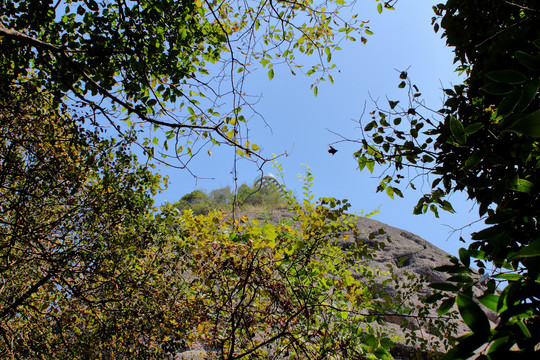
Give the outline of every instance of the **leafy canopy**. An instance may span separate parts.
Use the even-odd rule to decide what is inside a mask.
[[[2,332],[0,353],[3,358],[61,358],[95,357],[104,349],[103,340],[129,328],[130,335],[112,342],[123,350],[136,346],[138,333],[148,333],[148,325],[140,321],[128,321],[121,312],[114,312],[121,300],[125,310],[145,287],[130,269],[136,264],[134,256],[145,249],[151,236],[151,228],[147,227],[148,213],[153,203],[151,196],[160,188],[160,177],[136,163],[134,156],[127,151],[127,140],[120,142],[102,138],[99,132],[84,129],[83,118],[73,115],[52,96],[44,91],[30,79],[4,93],[0,101],[1,206],[0,274],[4,280],[0,297],[0,327]],[[116,291],[119,287],[132,292],[132,297],[128,300]],[[148,320],[155,319],[156,312],[140,310]],[[101,312],[116,313],[114,319],[103,319]],[[114,353],[114,348],[105,350]]]
[[[247,119],[257,114],[251,111],[252,104],[244,86],[244,78],[258,65],[267,70],[270,80],[274,77],[279,64],[285,65],[293,73],[297,72],[315,76],[312,89],[317,93],[317,84],[323,80],[333,81],[331,71],[335,66],[331,58],[343,40],[354,40],[356,35],[364,43],[371,32],[366,22],[360,21],[343,0],[315,2],[311,1],[269,1],[255,2],[233,1],[176,1],[162,0],[122,1],[70,0],[54,2],[31,0],[7,2],[0,10],[0,86],[7,87],[21,77],[36,76],[48,91],[80,103],[82,109],[104,118],[120,133],[131,127],[141,131],[141,142],[149,154],[163,160],[181,160],[176,166],[185,167],[192,156],[207,144],[227,143],[235,148],[240,156],[260,158],[258,145],[252,143],[247,135]],[[314,63],[308,66],[309,58],[314,58]]]
[[[261,186],[257,184],[251,186],[244,184],[239,186],[236,195],[232,192],[229,186],[223,188],[215,189],[209,192],[202,190],[196,190],[183,196],[179,201],[172,206],[180,210],[185,210],[190,209],[196,214],[206,214],[211,211],[216,210],[220,210],[226,213],[231,213],[234,208],[241,211],[272,211],[280,208],[285,209],[287,206],[287,201],[283,196],[283,190],[274,183]]]

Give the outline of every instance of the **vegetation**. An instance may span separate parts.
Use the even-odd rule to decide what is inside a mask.
[[[245,184],[240,185],[236,196],[231,190],[229,186],[222,188],[213,190],[208,193],[203,190],[196,190],[183,196],[179,201],[173,204],[173,207],[183,210],[190,209],[195,215],[203,214],[207,214],[211,211],[220,210],[226,213],[231,213],[234,208],[241,211],[269,211],[287,207],[287,202],[282,193],[282,189],[272,182],[263,186],[256,184],[252,186]]]
[[[151,333],[159,334],[162,330],[156,305],[146,301],[149,281],[138,269],[139,261],[155,260],[156,255],[147,247],[153,238],[152,228],[149,224],[152,199],[160,184],[160,179],[145,167],[137,165],[134,156],[127,152],[128,140],[119,142],[101,138],[98,133],[83,128],[84,119],[72,116],[48,94],[41,91],[34,81],[27,80],[0,98],[1,189],[0,206],[2,210],[0,253],[0,273],[2,280],[0,296],[0,353],[3,358],[46,358],[53,359],[111,357],[118,351],[139,353],[141,347],[153,347],[151,342],[139,343]]]
[[[179,214],[175,205],[167,205],[157,217],[158,222],[163,223],[169,236],[169,244],[162,244],[175,259],[190,284],[184,295],[190,303],[197,304],[197,316],[184,320],[193,327],[189,335],[178,336],[185,341],[196,341],[206,346],[211,357],[234,359],[244,358],[349,359],[354,358],[391,359],[390,351],[399,339],[391,329],[385,327],[387,316],[394,315],[416,319],[414,323],[404,322],[403,329],[411,342],[423,349],[443,349],[452,344],[453,328],[448,321],[451,317],[440,319],[429,319],[429,306],[410,306],[409,299],[425,285],[425,280],[411,276],[405,280],[394,275],[391,267],[384,270],[370,268],[367,261],[374,256],[375,249],[363,243],[354,225],[355,217],[346,213],[350,204],[327,197],[311,203],[309,190],[312,177],[308,172],[305,178],[305,199],[301,203],[288,192],[284,195],[291,207],[292,217],[277,223],[244,216],[237,220],[228,219],[219,211],[197,216],[189,209]],[[444,339],[436,343],[415,334],[418,329],[427,329]],[[387,291],[387,287],[399,289],[392,295]]]
[[[230,190],[223,188],[209,194],[195,191],[177,205],[154,209],[152,197],[164,183],[131,153],[132,146],[139,144],[150,158],[183,168],[205,145],[225,143],[233,147],[237,155],[265,160],[247,136],[248,100],[242,82],[254,62],[264,66],[271,80],[280,62],[294,71],[316,76],[312,87],[316,96],[318,81],[331,80],[332,54],[339,49],[340,40],[371,34],[369,27],[354,16],[345,21],[338,16],[345,2],[320,4],[287,2],[251,4],[242,2],[192,2],[150,1],[122,2],[69,0],[63,2],[9,1],[0,10],[0,62],[1,228],[0,355],[12,359],[69,359],[73,358],[156,359],[170,358],[198,343],[208,348],[210,358],[341,358],[364,357],[388,359],[395,337],[379,325],[389,313],[403,314],[404,299],[421,285],[412,279],[398,299],[372,285],[384,272],[369,268],[364,260],[372,256],[350,225],[346,202],[329,199],[299,204],[289,193],[287,202],[295,216],[291,223],[272,224],[245,218],[234,222],[219,212],[180,211],[183,201],[194,209],[210,198],[215,207],[231,206]],[[276,188],[240,186],[233,202],[256,206],[261,203],[277,205],[283,201]],[[317,63],[304,69],[294,56],[315,55]],[[346,251],[340,244],[344,229],[355,239]],[[388,282],[397,280],[389,274]]]
[[[333,57],[343,40],[366,42],[371,32],[367,23],[352,15],[343,0],[314,2],[117,1],[73,0],[50,2],[32,0],[4,2],[0,14],[0,356],[15,359],[66,359],[77,358],[154,359],[170,358],[198,343],[214,358],[388,359],[397,338],[384,327],[386,315],[412,317],[442,337],[440,351],[454,344],[446,322],[454,304],[470,330],[445,357],[449,359],[467,358],[496,359],[509,356],[536,358],[540,349],[540,231],[539,227],[540,47],[539,6],[532,0],[472,2],[454,0],[435,6],[434,26],[455,50],[458,69],[467,75],[466,83],[444,91],[448,97],[436,120],[422,114],[419,90],[403,71],[399,87],[408,90],[404,107],[396,100],[373,112],[356,156],[361,169],[393,164],[377,189],[400,197],[404,171],[413,168],[432,177],[431,192],[421,197],[414,213],[454,211],[447,197],[455,191],[465,191],[477,205],[487,228],[474,234],[472,244],[442,269],[452,275],[449,284],[430,284],[435,291],[425,306],[414,308],[408,305],[409,296],[423,287],[422,279],[399,279],[390,269],[370,269],[366,262],[374,254],[360,239],[348,214],[349,203],[326,197],[315,202],[309,191],[313,177],[307,173],[304,202],[273,187],[241,185],[235,194],[229,188],[192,192],[173,205],[154,208],[152,197],[165,183],[130,152],[137,144],[151,160],[183,168],[206,146],[229,144],[238,156],[267,162],[248,135],[247,119],[256,114],[243,87],[245,77],[256,65],[265,68],[271,80],[280,65],[315,78],[311,86],[316,97],[320,80],[332,81]],[[286,201],[294,216],[291,221],[277,224],[246,218],[231,220],[221,212],[244,206],[280,206]],[[478,302],[500,314],[493,329]],[[439,303],[440,320],[425,317],[431,305]],[[472,289],[479,281],[477,272],[488,281],[482,295]],[[382,280],[383,285],[400,287],[393,297],[375,284]],[[378,12],[392,8],[391,2],[376,1]],[[407,328],[409,339],[417,339],[413,326]],[[117,139],[104,131],[106,124]]]
[[[350,10],[351,5],[342,0],[314,3],[310,1],[296,2],[191,1],[143,0],[132,2],[119,1],[73,0],[54,2],[36,0],[8,1],[0,10],[0,87],[6,89],[21,78],[36,75],[47,92],[59,96],[68,96],[84,110],[104,119],[121,134],[127,128],[139,132],[140,142],[149,155],[182,168],[187,167],[190,158],[204,147],[224,143],[232,146],[239,156],[262,159],[258,147],[247,136],[247,120],[254,115],[243,78],[256,66],[265,67],[271,80],[282,64],[292,72],[314,77],[312,88],[316,95],[318,82],[325,80],[332,82],[332,54],[340,49],[340,43],[345,40],[354,41],[356,35],[364,44],[371,33],[367,22],[361,21]],[[382,1],[375,0],[383,11]]]
[[[437,215],[439,209],[454,212],[453,208],[447,197],[457,191],[465,191],[471,200],[478,204],[480,215],[487,227],[472,235],[472,242],[467,249],[461,249],[458,258],[452,259],[453,265],[442,269],[452,275],[450,284],[431,284],[437,290],[430,300],[444,299],[439,313],[444,313],[456,303],[464,322],[472,329],[445,358],[452,359],[475,357],[479,359],[498,359],[506,357],[537,358],[540,351],[540,266],[539,187],[540,181],[540,156],[538,139],[540,135],[540,29],[538,20],[540,9],[536,1],[488,1],[479,6],[473,2],[450,0],[436,6],[433,20],[435,31],[442,29],[448,45],[454,48],[458,70],[467,76],[465,83],[444,91],[447,97],[444,108],[438,111],[435,118],[425,114],[420,92],[405,72],[400,73],[400,87],[407,91],[406,101],[391,100],[388,107],[379,107],[371,113],[373,119],[363,127],[367,135],[361,141],[361,147],[356,153],[360,167],[373,171],[376,165],[390,166],[384,176],[377,190],[402,196],[400,185],[405,176],[402,172],[417,169],[422,178],[430,176],[431,192],[422,196],[414,210],[416,214],[426,213],[429,209]],[[499,314],[498,323],[492,327],[478,302]],[[473,292],[473,285],[479,281],[476,272],[487,281],[484,292],[479,295]],[[414,180],[408,183],[414,188]]]
[[[219,211],[197,216],[191,211],[180,212],[172,205],[163,206],[159,213],[153,212],[151,196],[161,182],[125,151],[125,144],[103,139],[79,126],[83,119],[71,117],[66,109],[57,108],[52,98],[40,92],[29,82],[2,105],[3,183],[6,189],[3,193],[2,277],[11,280],[3,284],[0,300],[2,305],[0,353],[5,358],[49,359],[90,358],[161,359],[174,356],[197,343],[207,348],[209,357],[233,359],[260,357],[271,359],[286,356],[300,359],[333,357],[339,359],[367,356],[390,360],[389,349],[394,345],[395,335],[380,326],[388,314],[401,314],[406,297],[423,285],[415,281],[401,285],[404,290],[399,297],[392,297],[375,285],[378,277],[389,272],[369,268],[365,261],[374,253],[360,239],[347,212],[349,204],[326,198],[315,204],[306,200],[301,204],[287,193],[295,217],[292,221],[275,224],[244,218],[234,221]],[[349,235],[353,240],[347,250],[339,244]],[[398,281],[390,276],[386,282]],[[439,322],[440,329],[448,326]]]

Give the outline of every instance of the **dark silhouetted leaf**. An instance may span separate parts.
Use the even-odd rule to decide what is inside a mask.
[[[502,116],[507,115],[513,111],[520,101],[522,94],[522,90],[518,89],[507,95],[501,102],[498,108],[497,115]]]
[[[493,82],[488,84],[481,88],[483,91],[491,95],[504,95],[508,94],[514,90],[516,88],[513,86],[508,84],[500,83]]]
[[[441,304],[437,310],[437,312],[438,316],[442,316],[448,313],[455,303],[455,297],[450,297],[452,298],[445,299]]]
[[[459,251],[459,257],[461,262],[465,267],[469,267],[470,265],[470,256],[468,250],[464,248],[460,248]]]
[[[465,144],[466,143],[466,139],[465,130],[461,122],[456,119],[453,116],[450,120],[450,129],[453,135],[457,142],[461,144]]]
[[[473,153],[465,162],[465,167],[468,168],[472,168],[476,165],[481,161],[483,160],[487,153],[485,150],[478,150]]]
[[[432,283],[428,285],[430,287],[437,290],[448,291],[458,291],[459,289],[458,287],[452,284],[446,283]]]
[[[468,296],[462,293],[458,293],[456,301],[457,305],[462,318],[467,326],[476,334],[485,334],[490,332],[490,326],[489,321],[486,315],[477,303],[476,303]]]
[[[519,62],[530,70],[540,71],[540,60],[531,55],[521,51],[517,51],[516,50],[515,55]]]
[[[508,131],[516,131],[532,137],[540,137],[540,110],[536,110],[533,114],[523,117],[516,121],[505,129]]]
[[[512,84],[520,84],[526,81],[527,77],[519,71],[513,70],[499,70],[497,71],[489,72],[486,76],[490,79],[501,83]]]
[[[521,98],[519,102],[519,107],[520,111],[522,111],[526,109],[535,97],[537,95],[540,83],[540,77],[529,82],[523,89],[523,93]]]

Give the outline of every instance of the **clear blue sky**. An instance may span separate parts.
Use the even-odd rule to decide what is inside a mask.
[[[405,191],[405,199],[390,200],[385,194],[374,193],[379,180],[367,171],[360,172],[352,155],[355,150],[354,144],[334,144],[339,151],[334,157],[327,152],[328,145],[340,139],[326,130],[326,128],[354,139],[360,137],[358,121],[366,101],[368,110],[374,108],[369,96],[381,99],[381,103],[401,92],[397,88],[399,70],[407,69],[415,84],[419,87],[428,106],[438,110],[442,104],[442,88],[460,82],[454,70],[453,54],[431,27],[432,5],[429,1],[400,0],[395,11],[384,11],[382,15],[377,14],[374,1],[362,1],[360,18],[370,20],[371,29],[374,33],[365,46],[356,41],[342,44],[343,50],[332,55],[341,71],[334,74],[335,84],[326,83],[319,85],[319,95],[315,98],[309,86],[312,79],[291,75],[286,68],[276,68],[276,74],[272,82],[267,78],[267,70],[256,71],[248,80],[246,91],[262,97],[255,108],[265,119],[252,118],[250,125],[250,139],[261,147],[265,156],[287,152],[290,156],[278,158],[285,169],[285,185],[300,195],[302,185],[296,175],[303,172],[302,164],[309,165],[315,177],[314,197],[327,196],[350,199],[353,211],[381,209],[375,219],[396,227],[410,231],[453,254],[462,246],[456,234],[448,240],[450,234],[448,225],[457,229],[477,219],[477,212],[463,196],[453,196],[453,203],[458,215],[442,214],[440,220],[429,214],[418,216],[411,214],[421,192]],[[196,179],[185,171],[161,168],[160,172],[170,177],[170,188],[158,197],[158,203],[165,201],[174,202],[187,193],[200,188],[211,190],[229,185],[233,188],[233,153],[225,148],[213,148],[213,155],[209,157],[205,151],[191,162],[191,170],[204,179]],[[241,162],[238,167],[238,182],[251,184],[258,173],[256,167],[248,162]],[[467,238],[472,229],[466,228],[462,235]],[[276,172],[269,164],[265,172]]]

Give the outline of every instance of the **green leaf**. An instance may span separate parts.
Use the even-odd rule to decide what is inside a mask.
[[[388,196],[392,199],[394,199],[394,191],[392,187],[391,186],[387,186],[386,188],[386,192]]]
[[[513,70],[500,70],[496,71],[493,71],[486,74],[486,77],[494,81],[502,83],[511,84],[520,84],[526,81],[527,77],[519,71]]]
[[[512,281],[520,281],[524,279],[523,275],[512,273],[508,273],[506,274],[499,274],[492,276],[493,278],[498,279],[502,279]]]
[[[540,137],[540,110],[538,110],[533,113],[529,115],[520,118],[505,129],[507,131],[514,131],[519,132],[528,136],[535,137],[535,138]]]
[[[540,71],[540,60],[531,55],[521,51],[516,51],[515,54],[516,58],[519,62],[530,70],[536,71]]]
[[[530,193],[532,189],[534,186],[534,184],[524,179],[522,179],[518,178],[515,182],[508,185],[508,189],[509,189],[521,192]]]
[[[514,255],[512,256],[510,260],[517,258],[539,257],[540,255],[540,238],[533,241],[528,245],[524,247],[520,250]]]
[[[437,312],[438,316],[442,316],[448,313],[454,305],[455,303],[455,297],[450,297],[452,298],[445,299],[441,304],[437,310]]]
[[[468,268],[470,265],[470,256],[468,250],[464,248],[460,248],[458,253],[459,255],[460,260],[463,265]]]
[[[268,76],[271,81],[274,77],[274,70],[273,68],[269,70],[268,75]]]
[[[474,258],[477,259],[486,259],[485,252],[483,251],[478,250],[474,249],[469,249],[469,255]]]
[[[315,86],[314,89],[314,96],[317,97],[318,93],[318,86]]]
[[[428,286],[436,290],[449,291],[455,292],[459,290],[460,289],[456,286],[452,284],[448,283],[432,283]]]
[[[454,211],[453,207],[449,201],[445,200],[443,200],[442,206],[441,206],[443,210],[447,211],[451,213],[455,213],[455,209]]]
[[[465,167],[470,169],[471,168],[472,168],[476,165],[481,161],[483,160],[487,153],[487,151],[483,150],[476,150],[465,162]]]
[[[466,139],[465,130],[461,122],[456,119],[453,117],[451,117],[450,122],[450,129],[452,133],[452,134],[458,143],[462,145],[466,143]]]
[[[373,32],[371,30],[367,29],[365,29],[365,33],[368,35],[373,35]]]
[[[389,350],[395,346],[395,344],[391,339],[387,337],[382,337],[384,338],[380,339],[380,345],[385,349]]]
[[[521,89],[517,89],[511,93],[505,96],[505,97],[498,106],[497,113],[498,116],[503,116],[508,114],[512,112],[518,104],[520,101],[522,94],[522,93]]]
[[[481,88],[481,90],[491,95],[504,95],[508,94],[514,90],[516,88],[513,86],[508,84],[500,83],[493,82],[488,84]]]
[[[367,158],[363,156],[359,156],[361,157],[358,157],[358,162],[359,170],[361,171],[365,167],[367,162]]]
[[[466,135],[469,135],[474,133],[481,129],[483,126],[483,124],[479,123],[473,123],[465,128],[465,130],[464,130]]]
[[[455,275],[447,279],[447,281],[458,283],[470,283],[474,282],[474,279],[471,277],[467,275]]]
[[[462,318],[467,326],[476,334],[488,334],[490,331],[490,326],[489,321],[486,315],[477,303],[476,303],[467,295],[463,293],[459,293],[456,300],[457,306]]]
[[[481,356],[477,357],[473,352],[480,347],[486,342],[487,334],[482,334],[468,333],[458,338],[459,344],[455,346],[439,360],[463,360],[470,359],[474,358],[480,360],[487,360]]]
[[[436,302],[444,297],[442,294],[443,293],[435,293],[427,297],[424,301],[426,303],[431,304]]]
[[[377,10],[379,13],[380,14],[381,14],[383,10],[383,6],[382,3],[379,3],[377,6]]]
[[[523,319],[519,319],[517,323],[518,327],[520,328],[522,332],[525,337],[525,338],[530,339],[532,338],[532,336],[527,326],[523,321]]]
[[[526,109],[535,97],[537,95],[540,83],[540,78],[538,78],[531,81],[524,86],[522,96],[519,102],[519,106],[520,111],[522,111]]]
[[[499,299],[499,295],[491,294],[486,294],[478,298],[478,301],[483,305],[489,309],[496,312],[497,310],[497,306]]]
[[[370,159],[366,161],[366,166],[370,172],[371,173],[373,173],[375,164],[375,161],[372,159]]]
[[[330,62],[332,57],[332,55],[329,47],[325,47],[325,52],[327,55],[327,62]]]
[[[444,266],[439,266],[434,268],[435,271],[443,272],[447,273],[451,273],[455,274],[460,273],[472,274],[473,273],[471,270],[458,265],[442,265]]]

